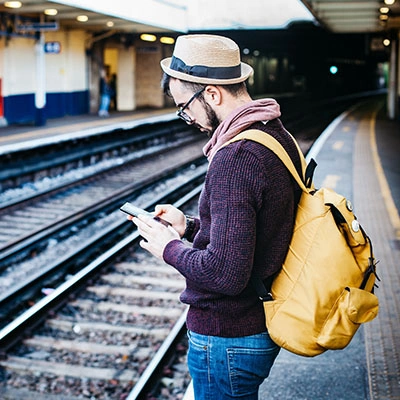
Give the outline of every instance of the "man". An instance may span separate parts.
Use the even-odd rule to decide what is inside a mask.
[[[112,94],[112,90],[110,84],[110,80],[106,69],[104,67],[100,72],[100,85],[99,89],[100,93],[100,103],[99,107],[98,114],[101,117],[108,117],[109,115],[109,107]]]
[[[294,141],[278,119],[280,115],[279,106],[274,99],[252,100],[244,83],[253,72],[250,66],[240,61],[240,51],[236,43],[227,38],[213,35],[189,35],[178,37],[172,57],[161,61],[164,92],[172,96],[178,108],[178,116],[189,124],[193,124],[211,138],[203,149],[210,163],[199,203],[199,218],[187,217],[171,205],[157,205],[154,214],[170,222],[171,226],[167,227],[148,217],[132,218],[143,238],[141,246],[174,267],[186,278],[187,286],[181,296],[181,301],[190,305],[187,320],[189,342],[188,365],[192,378],[196,400],[257,399],[259,386],[267,376],[280,348],[271,340],[266,329],[262,303],[250,281],[251,275],[259,275],[268,287],[273,275],[280,269],[286,255],[293,228],[298,189],[282,162],[269,150],[260,144],[249,140],[243,140],[223,146],[227,141],[246,129],[259,129],[275,137],[286,149],[300,171],[300,162]],[[191,247],[182,238],[194,243]]]

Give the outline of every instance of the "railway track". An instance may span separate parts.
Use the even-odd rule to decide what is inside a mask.
[[[67,173],[72,170],[85,167],[88,169],[98,167],[110,160],[118,158],[125,158],[133,153],[153,151],[155,147],[164,147],[173,141],[177,141],[192,136],[196,133],[193,127],[183,127],[176,118],[167,115],[140,121],[124,122],[114,125],[97,128],[92,128],[57,136],[55,140],[36,140],[0,147],[0,163],[2,167],[0,171],[0,189],[4,191],[28,184],[34,186],[39,182],[49,177],[54,178]]]
[[[153,373],[161,369],[154,360],[163,360],[170,352],[169,348],[182,338],[184,331],[185,311],[177,297],[182,288],[182,280],[171,268],[169,272],[155,268],[154,260],[141,262],[134,257],[112,266],[111,281],[102,286],[103,292],[98,293],[101,283],[91,285],[85,281],[95,276],[105,263],[103,253],[110,259],[117,257],[121,250],[137,240],[137,234],[120,246],[120,240],[132,230],[132,225],[118,209],[124,200],[130,200],[144,208],[153,207],[158,199],[164,199],[167,191],[175,191],[192,179],[202,181],[206,169],[198,159],[204,160],[201,150],[201,143],[192,140],[180,143],[145,159],[141,157],[120,167],[57,188],[3,207],[4,227],[18,228],[33,215],[34,223],[25,225],[22,230],[24,234],[3,245],[3,262],[12,260],[9,275],[0,277],[4,284],[0,305],[3,324],[7,319],[10,323],[1,327],[0,340],[5,364],[1,365],[1,398],[42,398],[51,394],[84,398],[90,393],[90,398],[125,398],[132,388],[136,399],[145,390],[149,390],[147,381],[154,381]],[[59,260],[49,267],[40,257],[50,246]],[[78,236],[78,243],[60,246],[69,228],[74,238]],[[26,271],[22,263],[38,262],[43,271]],[[79,222],[94,226],[94,233],[83,235]],[[78,316],[78,323],[70,324],[71,320],[67,315],[72,309]],[[82,340],[85,327],[90,327],[90,333]],[[51,319],[64,320],[56,328]],[[155,293],[145,296],[153,283]],[[97,339],[101,329],[105,338]],[[179,343],[181,357],[186,354]],[[61,212],[50,214],[58,206]],[[57,317],[46,320],[48,313]],[[84,294],[79,297],[74,293],[79,290]],[[31,339],[20,342],[26,334]],[[99,382],[84,386],[93,379]],[[106,249],[115,242],[117,248]],[[95,310],[100,298],[101,304],[99,310]],[[72,294],[75,301],[67,302]],[[116,283],[117,275],[123,284]],[[50,280],[52,286],[43,287]],[[75,208],[67,204],[72,200]],[[17,280],[10,281],[12,274]],[[105,354],[98,355],[102,348]],[[179,351],[173,351],[175,357]],[[92,259],[92,264],[85,266]]]
[[[203,158],[201,151],[201,143],[197,140],[185,143],[179,142],[179,145],[158,153],[128,161],[123,164],[75,181],[68,183],[8,203],[3,203],[0,207],[0,256],[3,265],[8,258],[22,248],[26,250],[30,249],[36,238],[41,238],[46,234],[53,233],[56,228],[73,223],[89,210],[93,212],[99,208],[104,209],[104,205],[115,206],[115,200],[120,202],[134,191],[141,190],[155,179],[170,173],[186,163],[200,163]]]
[[[155,259],[138,247],[138,235],[132,224],[124,221],[132,232],[87,265],[79,265],[78,272],[37,302],[0,331],[0,345],[6,358],[0,362],[1,376],[0,393],[4,399],[39,398],[58,398],[75,399],[82,398],[105,399],[147,398],[150,381],[152,390],[156,387],[154,374],[166,369],[158,364],[173,357],[185,358],[184,335],[185,308],[179,301],[179,294],[184,286],[184,280],[174,269]],[[185,197],[182,192],[187,185],[183,184],[179,190],[169,188],[151,201],[155,202],[172,199],[177,196],[181,199],[176,205],[182,208],[188,201],[194,207],[202,185],[196,187]],[[169,399],[178,399],[190,381],[182,359],[178,371],[181,387],[164,383],[163,391],[171,391]],[[172,371],[169,365],[167,375],[162,382],[170,382]]]
[[[16,399],[27,398],[34,398],[42,393],[61,394],[79,398],[114,399],[124,398],[135,386],[175,326],[180,330],[184,327],[185,310],[179,300],[179,293],[185,284],[175,271],[153,260],[150,262],[141,252],[133,250],[131,255],[112,265],[89,286],[74,296],[74,300],[69,302],[49,318],[28,338],[8,352],[7,359],[0,363],[7,380],[3,393],[4,398]],[[30,388],[30,397],[25,393],[18,393],[15,389]],[[11,386],[12,397],[7,397],[7,391]]]
[[[164,186],[174,183],[163,183],[168,176],[171,181],[184,181],[198,174],[195,166],[201,166],[205,160],[201,153],[201,144],[195,141],[171,148],[157,155],[136,161],[102,173],[71,185],[51,191],[40,196],[11,205],[0,212],[0,225],[6,237],[11,236],[8,231],[21,234],[3,245],[0,251],[0,306],[1,326],[17,314],[23,311],[36,296],[42,295],[41,290],[46,291],[46,286],[53,286],[55,281],[61,280],[74,269],[69,260],[69,254],[79,252],[84,257],[94,257],[98,251],[96,247],[100,241],[109,241],[118,240],[117,234],[110,235],[107,230],[120,225],[125,221],[118,209],[123,202],[135,199],[138,205],[150,204],[148,198],[152,198],[156,192],[165,190]]]

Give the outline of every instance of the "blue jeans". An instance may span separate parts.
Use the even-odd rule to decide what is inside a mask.
[[[268,375],[280,349],[272,340],[267,332],[251,336],[232,338],[228,338],[203,335],[188,331],[189,346],[187,363],[192,378],[195,400],[226,400],[230,399],[257,400],[259,387]]]
[[[104,115],[108,114],[108,111],[110,103],[110,96],[107,94],[102,94],[100,100],[99,115]]]

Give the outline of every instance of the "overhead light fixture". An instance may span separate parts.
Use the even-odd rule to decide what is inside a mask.
[[[387,7],[381,7],[380,9],[380,13],[385,14],[389,13],[389,8]]]
[[[389,17],[387,16],[389,15],[381,14],[379,18],[380,18],[381,21],[387,21]]]
[[[12,8],[16,9],[17,8],[21,8],[22,4],[20,1],[6,1],[4,4],[4,6],[8,8]]]
[[[383,41],[383,45],[386,47],[388,47],[390,44],[391,43],[389,39],[384,39]]]
[[[160,38],[160,42],[164,44],[173,44],[175,43],[175,39],[171,37],[164,37],[164,36]]]
[[[153,42],[157,40],[156,36],[151,34],[141,34],[140,37],[141,40],[146,41]]]
[[[114,26],[114,22],[112,21],[108,21],[106,24],[107,27],[113,27]]]
[[[88,16],[86,15],[80,15],[76,17],[77,21],[82,22],[87,22],[88,20]]]
[[[384,0],[384,3],[387,5],[393,5],[394,4],[396,0]]]
[[[50,16],[54,16],[58,14],[58,10],[56,9],[45,9],[44,12],[44,14]]]

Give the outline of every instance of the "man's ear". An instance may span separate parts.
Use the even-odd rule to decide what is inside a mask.
[[[204,96],[210,104],[212,103],[215,105],[219,105],[221,104],[223,95],[221,90],[219,86],[210,85],[206,86],[206,87]]]

